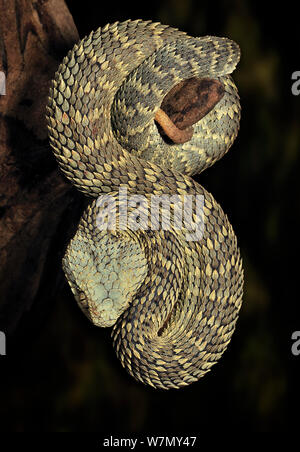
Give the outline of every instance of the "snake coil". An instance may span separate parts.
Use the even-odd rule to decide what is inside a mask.
[[[115,350],[123,365],[134,378],[157,388],[178,388],[198,380],[218,361],[231,339],[241,306],[243,289],[243,269],[236,237],[226,216],[214,198],[191,177],[210,166],[228,151],[238,132],[240,115],[239,95],[230,75],[238,62],[240,55],[238,46],[228,39],[208,36],[195,38],[168,26],[140,20],[129,20],[99,28],[74,46],[60,65],[51,86],[47,115],[50,143],[61,169],[74,186],[93,199],[83,214],[74,237],[68,245],[63,261],[63,269],[80,308],[96,326],[113,326],[112,334]],[[161,108],[169,93],[186,82],[195,80],[205,86],[209,79],[222,88],[222,95],[216,105],[195,121],[192,128],[172,119]],[[162,133],[161,127],[169,130],[169,138]],[[190,214],[182,222],[182,214]]]

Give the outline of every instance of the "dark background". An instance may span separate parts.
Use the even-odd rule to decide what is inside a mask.
[[[241,431],[250,432],[293,431],[297,425],[297,411],[300,401],[299,393],[300,357],[291,354],[292,332],[300,329],[299,306],[299,194],[300,96],[292,96],[292,72],[300,70],[298,21],[300,16],[293,3],[270,3],[273,8],[245,0],[210,2],[170,0],[143,2],[99,2],[86,0],[82,2],[67,1],[81,37],[105,23],[139,18],[162,22],[179,28],[194,36],[209,34],[229,37],[241,45],[242,60],[233,75],[241,97],[242,117],[239,135],[228,154],[211,168],[196,178],[213,195],[228,215],[238,238],[245,268],[245,296],[236,331],[226,352],[218,364],[200,381],[186,388],[164,392],[146,387],[134,381],[120,365],[113,350],[109,330],[102,330],[92,326],[78,308],[66,283],[38,325],[32,326],[30,320],[35,308],[24,317],[14,354],[8,353],[2,373],[2,390],[0,406],[1,431],[50,432],[98,432],[100,437],[116,433],[120,436],[170,432],[199,434],[209,431]]]

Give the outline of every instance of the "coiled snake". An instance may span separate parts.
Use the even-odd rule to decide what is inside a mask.
[[[198,381],[224,353],[233,333],[242,301],[243,271],[236,238],[227,217],[212,196],[190,177],[210,166],[227,152],[237,134],[240,116],[239,96],[230,75],[239,61],[239,47],[227,38],[208,37],[194,38],[169,26],[138,20],[128,21],[99,28],[74,46],[60,65],[51,86],[47,116],[50,143],[63,173],[78,189],[94,199],[84,213],[74,237],[68,246],[63,261],[63,269],[79,306],[94,324],[100,326],[113,326],[112,334],[115,350],[124,367],[138,380],[158,388],[176,388]],[[214,81],[217,91],[222,87],[222,95],[191,128],[173,119],[162,108],[163,102],[171,92],[186,81]],[[154,213],[153,204],[159,207]]]

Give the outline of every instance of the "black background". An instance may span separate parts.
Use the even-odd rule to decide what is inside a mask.
[[[67,1],[81,37],[98,27],[116,21],[140,18],[163,22],[197,36],[208,34],[229,37],[241,46],[242,60],[233,75],[241,96],[242,117],[239,135],[228,154],[211,168],[196,178],[216,199],[228,215],[237,235],[243,258],[245,273],[245,292],[242,310],[233,339],[219,363],[199,382],[183,389],[164,392],[142,386],[126,374],[114,354],[109,331],[92,327],[79,310],[66,284],[39,325],[34,327],[34,335],[30,335],[32,314],[28,313],[22,326],[24,345],[18,344],[13,357],[8,353],[2,359],[1,431],[50,432],[96,432],[102,437],[115,433],[121,437],[166,432],[201,434],[208,431],[225,432],[294,431],[297,426],[297,411],[299,404],[300,355],[295,357],[291,351],[293,331],[300,330],[299,305],[299,194],[300,96],[291,95],[292,73],[300,68],[299,12],[293,3],[255,3],[245,0],[210,2],[167,0],[152,2],[98,2],[86,0],[82,2]]]

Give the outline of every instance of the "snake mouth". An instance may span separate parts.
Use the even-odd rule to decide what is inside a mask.
[[[193,77],[185,80],[174,86],[167,94],[163,100],[161,106],[157,111],[154,119],[158,126],[158,129],[163,139],[170,143],[179,144],[185,143],[191,139],[193,135],[193,129],[192,125],[196,123],[209,113],[222,98],[225,92],[223,84],[217,79]]]

